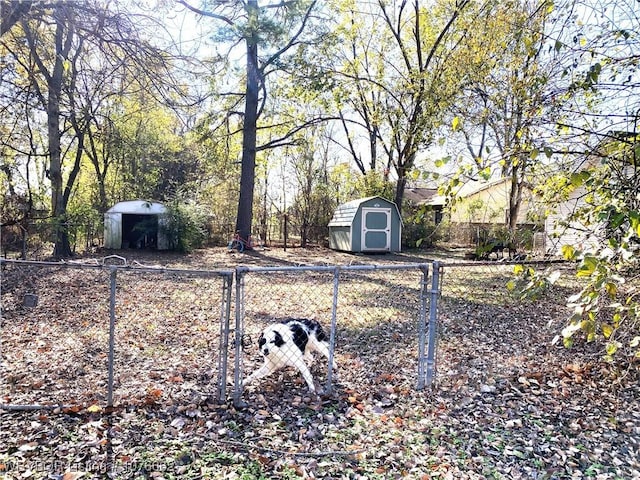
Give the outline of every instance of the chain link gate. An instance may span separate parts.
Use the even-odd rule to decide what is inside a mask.
[[[48,408],[83,405],[150,404],[166,400],[192,402],[208,398],[221,403],[226,401],[229,363],[233,368],[233,403],[240,406],[245,374],[262,363],[256,344],[262,330],[270,324],[291,318],[311,318],[321,323],[327,335],[328,358],[319,358],[323,367],[314,367],[325,394],[334,390],[335,378],[353,385],[385,381],[423,390],[435,381],[437,302],[439,293],[438,264],[425,264],[238,268],[234,270],[186,270],[130,264],[122,257],[111,256],[92,263],[57,263],[0,259],[2,310],[0,321],[0,408],[8,410]],[[234,349],[229,349],[230,316],[235,315]],[[208,391],[211,384],[215,385],[215,393]],[[236,276],[235,300],[232,286]]]
[[[235,367],[233,401],[236,406],[244,406],[242,398],[246,373],[258,369],[264,360],[258,349],[258,340],[263,330],[273,324],[301,318],[315,320],[323,326],[327,335],[328,359],[316,354],[322,366],[314,368],[324,381],[323,392],[329,394],[334,390],[333,376],[337,373],[339,382],[345,381],[352,385],[375,382],[403,383],[406,388],[422,389],[433,384],[435,377],[437,314],[437,301],[439,290],[439,268],[436,262],[432,268],[433,274],[429,285],[429,264],[280,267],[240,267],[236,269],[236,310],[235,345],[233,362]],[[288,375],[274,372],[274,376],[294,380],[301,376],[298,372]],[[332,361],[337,358],[338,372],[334,372]],[[266,382],[267,388],[273,389],[267,379],[259,379],[260,383]]]
[[[0,323],[0,410],[25,410],[62,407],[75,408],[88,405],[149,404],[165,401],[192,402],[210,398],[218,402],[226,401],[227,354],[233,271],[171,269],[130,264],[122,257],[112,256],[93,263],[51,263],[0,259],[1,316]],[[210,392],[212,383],[216,392]]]

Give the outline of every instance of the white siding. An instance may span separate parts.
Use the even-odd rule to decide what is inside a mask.
[[[120,249],[122,242],[122,214],[120,213],[108,212],[104,214],[104,247],[108,249]]]
[[[558,205],[555,212],[548,215],[545,222],[545,229],[547,236],[546,242],[547,254],[557,256],[562,256],[562,247],[565,245],[570,245],[577,249],[581,250],[587,248],[597,247],[598,243],[597,238],[591,233],[593,229],[592,227],[588,229],[579,222],[572,222],[565,226],[559,224],[575,212],[576,209],[583,205],[582,198],[586,192],[583,186],[574,191],[568,200]]]

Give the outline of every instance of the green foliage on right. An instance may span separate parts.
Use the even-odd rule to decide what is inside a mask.
[[[206,212],[202,208],[190,203],[181,203],[177,200],[175,200],[167,205],[167,212],[166,221],[162,223],[160,227],[168,237],[170,244],[170,248],[177,251],[187,253],[192,251],[197,248],[204,246],[208,237],[207,230],[207,226],[208,218]]]
[[[572,176],[569,188],[584,188],[584,201],[571,215],[568,221],[576,222],[589,232],[590,243],[581,248],[571,245],[565,245],[562,252],[566,260],[576,263],[576,278],[582,281],[582,288],[567,300],[573,312],[561,334],[565,347],[572,347],[579,337],[589,342],[600,342],[603,346],[603,358],[608,361],[625,359],[632,362],[640,359],[640,238],[640,209],[638,203],[640,188],[637,181],[637,163],[635,153],[636,136],[608,142],[600,147],[600,153],[604,155],[597,164],[593,162],[578,175]],[[551,282],[544,274],[527,270],[516,271],[519,279],[508,285],[515,292],[519,282],[523,284],[520,290],[524,296],[533,296]]]

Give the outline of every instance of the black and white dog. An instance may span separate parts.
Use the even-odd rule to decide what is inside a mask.
[[[327,336],[318,322],[307,319],[287,319],[280,323],[272,324],[265,328],[259,338],[258,343],[260,351],[264,358],[264,364],[243,382],[247,385],[256,380],[267,376],[278,370],[288,366],[295,367],[303,376],[311,393],[316,393],[314,381],[308,366],[314,361],[311,353],[315,351],[320,353],[329,359],[329,346]],[[334,360],[333,369],[337,368]]]

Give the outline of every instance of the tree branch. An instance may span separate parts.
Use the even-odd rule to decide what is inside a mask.
[[[176,0],[178,4],[182,5],[191,11],[197,14],[207,17],[219,20],[224,22],[233,27],[234,22],[228,17],[194,7],[189,4],[184,0]]]

